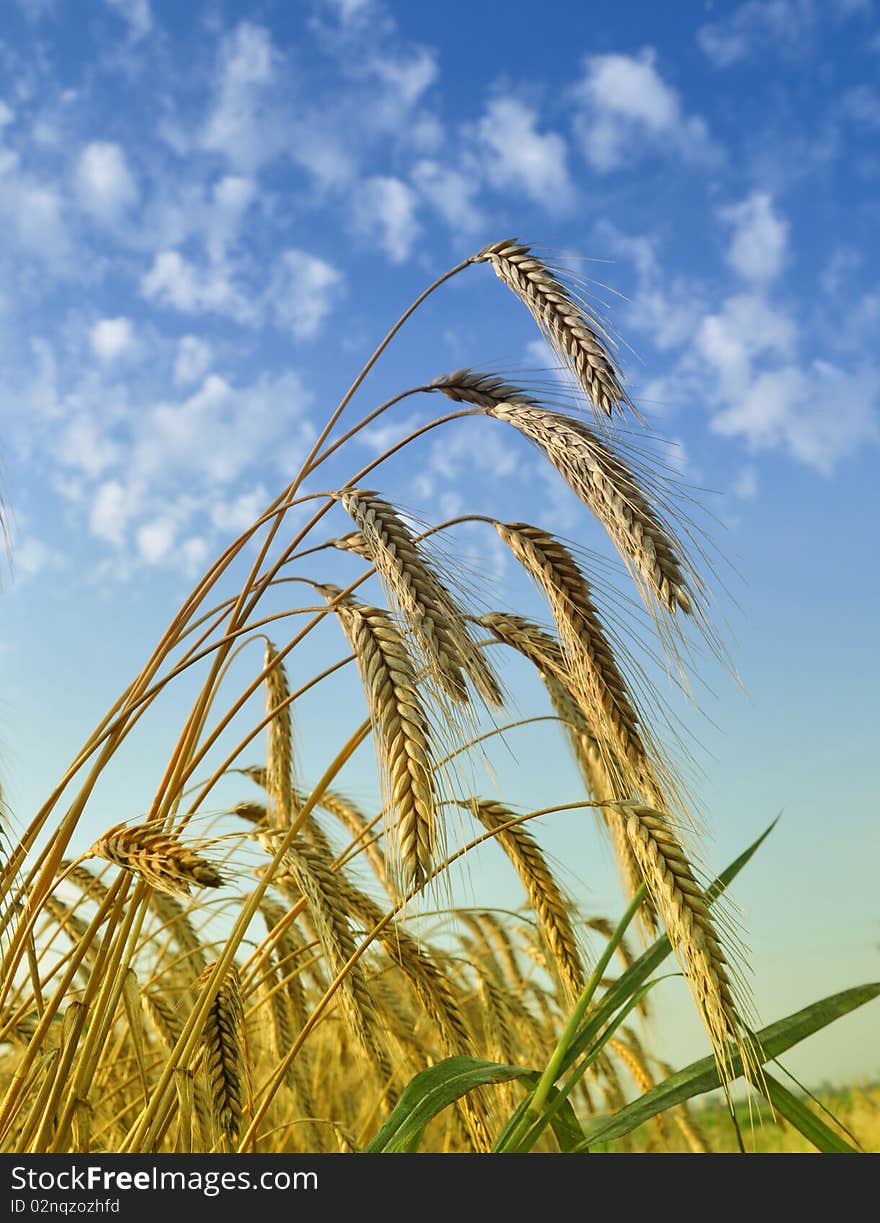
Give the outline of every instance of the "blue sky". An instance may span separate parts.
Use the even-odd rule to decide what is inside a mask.
[[[396,314],[436,275],[486,243],[514,234],[570,264],[625,341],[620,353],[628,389],[681,481],[699,490],[727,590],[717,608],[746,694],[709,658],[701,666],[703,716],[681,708],[699,746],[695,793],[712,829],[706,859],[719,868],[783,808],[784,820],[738,893],[753,958],[757,1004],[764,1021],[877,974],[877,510],[880,296],[880,16],[872,0],[776,0],[698,4],[406,4],[361,0],[176,5],[156,0],[4,0],[0,51],[0,437],[3,489],[11,511],[14,563],[2,590],[0,738],[4,789],[18,819],[25,823],[96,721],[143,662],[193,580],[291,477],[331,407]],[[604,542],[538,456],[493,422],[463,421],[383,467],[380,489],[427,521],[469,510],[534,521],[600,551]],[[485,268],[471,269],[433,298],[385,357],[358,401],[364,411],[395,391],[468,364],[556,386],[552,358],[525,313]],[[92,833],[144,809],[162,772],[164,737],[190,694],[183,686],[89,809]],[[559,743],[548,728],[497,765],[503,792],[522,807],[572,798],[577,778],[565,762],[546,768]],[[812,1080],[877,1074],[876,1025],[866,1011],[804,1046],[791,1064]],[[554,816],[542,832],[585,902],[607,912],[619,905],[612,869],[593,831]],[[340,482],[404,426],[428,419],[435,402],[405,404],[331,469]],[[476,530],[463,537],[475,568],[515,600],[527,596],[497,542]],[[340,709],[330,700],[310,707],[300,749],[317,776]],[[670,991],[666,1040],[674,1057],[688,1054],[693,1017]],[[470,887],[516,901],[517,891],[491,857]],[[348,785],[368,797],[373,776],[366,756]],[[526,675],[514,670],[522,709],[538,699]]]

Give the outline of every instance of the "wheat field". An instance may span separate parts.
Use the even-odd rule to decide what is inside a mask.
[[[26,828],[7,822],[0,924],[4,965],[0,1001],[0,1149],[11,1152],[237,1152],[723,1150],[738,1133],[733,1106],[718,1117],[694,1106],[694,1097],[719,1088],[731,1098],[747,1085],[811,1150],[846,1150],[872,1136],[839,1129],[777,1080],[773,1057],[876,994],[861,986],[756,1032],[735,911],[721,894],[758,845],[715,879],[704,865],[702,821],[661,715],[662,702],[615,607],[632,607],[663,669],[683,684],[701,648],[720,653],[706,550],[671,479],[648,463],[632,436],[643,427],[617,359],[619,344],[572,276],[515,239],[489,244],[437,279],[404,311],[327,420],[295,478],[202,575],[130,684],[101,720]],[[382,462],[448,423],[478,416],[535,450],[602,529],[609,555],[601,564],[546,523],[506,522],[475,514],[423,525],[382,494]],[[491,272],[530,314],[568,376],[566,400],[492,370],[430,371],[424,382],[356,415],[367,377],[416,309],[449,280]],[[581,778],[566,818],[591,822],[613,852],[621,882],[619,911],[594,913],[568,891],[538,835],[542,810],[521,810],[513,795],[469,789],[469,764],[490,742],[548,716],[556,722]],[[192,698],[167,760],[155,761],[156,789],[81,852],[73,849],[103,775],[137,740],[142,717],[181,684]],[[661,969],[683,976],[711,1053],[674,1072],[651,1046],[652,985]],[[449,542],[462,524],[501,545],[543,609],[542,617],[505,599],[487,606]],[[453,903],[451,873],[492,840],[522,889],[517,911]],[[358,433],[414,398],[443,408],[358,470]],[[340,702],[339,735],[319,760],[298,757],[296,726],[318,691]],[[362,746],[372,746],[382,803],[367,810],[346,792],[346,767]],[[532,668],[546,700],[521,716],[510,679],[513,660]],[[328,459],[351,461],[349,479],[326,490],[320,483]],[[332,695],[343,677],[357,677],[358,704]]]

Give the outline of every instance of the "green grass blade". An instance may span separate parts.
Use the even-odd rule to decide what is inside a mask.
[[[365,1149],[367,1153],[387,1152],[399,1152],[411,1150],[411,1140],[422,1132],[427,1124],[446,1107],[476,1087],[505,1082],[536,1074],[533,1070],[501,1064],[469,1057],[455,1057],[447,1059],[417,1074],[406,1087],[391,1114]],[[579,1131],[579,1142],[583,1131]]]
[[[720,1082],[714,1057],[710,1055],[683,1069],[588,1132],[583,1145],[587,1146],[622,1136],[657,1114],[677,1104],[718,1087]],[[880,983],[872,983],[844,991],[817,1002],[767,1027],[757,1034],[756,1040],[763,1054],[762,1061],[770,1061],[815,1032],[878,996],[880,992]],[[734,1075],[743,1073],[739,1054],[730,1057]]]
[[[553,1085],[559,1077],[567,1063],[568,1049],[577,1037],[579,1028],[609,961],[646,894],[646,885],[642,884],[633,897],[627,909],[607,943],[599,960],[580,995],[563,1032],[550,1058],[526,1104],[526,1114],[522,1116],[512,1131],[505,1130],[503,1143],[494,1149],[501,1151],[519,1150],[527,1129],[534,1128],[533,1123],[544,1114],[545,1107],[554,1089]]]
[[[586,1055],[575,1068],[564,1084],[549,1097],[540,1115],[533,1119],[530,1127],[524,1131],[514,1147],[508,1146],[500,1149],[512,1149],[519,1153],[525,1153],[531,1150],[541,1133],[548,1123],[555,1127],[555,1120],[559,1109],[566,1106],[570,1107],[569,1096],[579,1080],[595,1061],[607,1043],[643,997],[659,981],[652,981],[631,998],[627,1005],[613,1017],[611,1021],[597,1037]],[[528,1116],[529,1100],[525,1100],[525,1104]]]
[[[765,1072],[763,1085],[764,1093],[776,1112],[780,1114],[820,1151],[826,1153],[858,1153],[857,1149],[829,1127],[805,1103],[791,1092],[781,1083]]]

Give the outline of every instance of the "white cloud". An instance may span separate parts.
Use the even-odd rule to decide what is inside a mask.
[[[775,213],[771,196],[762,192],[755,192],[740,203],[721,209],[720,217],[734,228],[727,256],[728,264],[744,279],[757,283],[767,283],[778,275],[785,261],[789,225]]]
[[[199,381],[207,372],[213,360],[213,351],[209,343],[193,335],[186,335],[179,340],[173,373],[175,385],[188,385]]]
[[[359,445],[367,447],[376,455],[383,453],[405,437],[427,422],[424,413],[415,413],[400,415],[398,410],[379,417],[376,422],[358,431],[353,440]]]
[[[125,317],[100,319],[90,330],[90,343],[94,353],[102,363],[110,364],[135,351],[137,347],[131,320]]]
[[[14,120],[15,115],[14,111],[10,108],[6,102],[0,99],[0,131]]]
[[[323,0],[324,7],[334,11],[344,26],[361,19],[374,9],[373,0]]]
[[[279,150],[282,136],[274,92],[281,57],[266,28],[244,20],[223,38],[213,106],[201,134],[204,148],[221,153],[237,166],[251,170],[256,169]]]
[[[178,527],[171,517],[166,516],[153,519],[139,528],[136,534],[136,539],[139,555],[146,563],[155,565],[163,561],[167,556],[174,542]]]
[[[759,489],[757,472],[754,466],[748,465],[739,470],[732,485],[732,493],[741,500],[752,500],[757,496]]]
[[[276,324],[279,328],[290,330],[296,338],[302,340],[314,337],[331,310],[342,283],[341,273],[329,263],[302,250],[290,249],[284,252],[274,270],[269,288],[268,297]]]
[[[13,572],[15,577],[16,585],[20,586],[35,577],[57,558],[55,553],[41,540],[29,534],[22,542],[16,544],[13,560]]]
[[[86,146],[78,160],[75,177],[77,194],[81,205],[93,218],[102,223],[115,223],[137,202],[139,194],[135,179],[130,169],[124,152],[119,145],[108,142],[94,142]]]
[[[405,44],[397,35],[397,24],[385,5],[367,0],[367,3],[323,4],[339,19],[336,27],[320,21],[313,22],[313,27],[324,49],[329,51],[341,62],[347,77],[372,81],[372,99],[362,99],[370,111],[370,120],[401,128],[408,124],[408,114],[438,77],[437,54],[433,48]]]
[[[229,533],[252,521],[269,500],[266,488],[288,478],[301,462],[313,430],[306,413],[312,398],[295,371],[265,374],[248,384],[210,374],[190,393],[160,397],[155,389],[169,373],[166,363],[149,362],[136,382],[109,382],[107,367],[80,362],[79,368],[64,366],[66,389],[59,401],[53,374],[45,388],[39,379],[15,397],[29,417],[47,410],[53,423],[36,449],[34,432],[24,436],[31,446],[30,462],[40,464],[41,480],[64,498],[73,520],[85,526],[94,539],[140,564],[169,565],[188,573],[196,568],[217,532]],[[210,347],[192,335],[176,349],[189,378],[210,360]],[[2,432],[9,441],[13,437],[4,420]],[[40,404],[47,396],[51,403],[45,410]],[[47,354],[36,354],[45,367]]]
[[[824,292],[829,296],[835,296],[848,289],[859,269],[863,266],[864,260],[862,253],[850,247],[838,247],[832,253],[822,274],[821,283]]]
[[[771,305],[758,294],[741,294],[726,299],[719,311],[704,318],[695,335],[697,354],[716,376],[721,397],[733,401],[747,393],[752,378],[755,361],[768,358],[785,359],[792,356],[796,348],[797,330],[791,318]]]
[[[0,244],[13,246],[18,245],[31,257],[35,256],[52,274],[63,275],[70,271],[73,248],[65,220],[66,206],[56,189],[52,186],[41,182],[31,175],[20,171],[16,154],[4,155],[0,149]]]
[[[759,373],[743,397],[713,417],[712,428],[723,436],[742,437],[753,451],[786,449],[799,461],[825,475],[830,475],[840,461],[865,444],[877,444],[880,439],[876,407],[880,399],[880,372],[869,369],[850,373],[825,361],[817,360],[805,366],[789,365]]]
[[[343,275],[329,263],[306,252],[292,248],[278,253],[267,283],[254,284],[246,263],[223,260],[200,265],[174,250],[160,251],[141,281],[141,292],[150,302],[188,314],[209,312],[227,316],[248,327],[267,321],[303,340],[315,336],[340,294]],[[400,201],[392,189],[382,193],[364,193],[365,204],[373,204],[373,212],[361,214],[365,227],[368,219],[383,230],[383,243],[392,255],[405,257],[411,227],[407,228],[406,200]],[[185,339],[178,354],[175,379],[179,384],[194,380],[205,370],[198,366],[205,350]]]
[[[288,373],[275,377],[263,376],[250,386],[239,388],[214,373],[189,397],[180,402],[163,402],[143,414],[129,462],[134,479],[152,487],[157,479],[178,487],[217,489],[241,477],[251,464],[275,466],[278,443],[291,423],[301,416],[309,399],[297,374]]]
[[[136,508],[130,485],[127,489],[120,481],[113,479],[102,482],[96,489],[89,515],[89,525],[92,532],[97,538],[119,547],[123,546],[126,527]]]
[[[254,323],[259,316],[258,303],[233,284],[229,270],[222,265],[202,269],[176,251],[162,251],[156,255],[152,266],[141,282],[141,291],[145,297],[159,305],[169,307],[184,313],[194,313],[206,311],[227,315],[242,323]]]
[[[104,0],[108,7],[115,11],[128,27],[129,39],[132,44],[139,42],[151,32],[153,22],[151,9],[149,0]]]
[[[578,108],[575,120],[575,130],[584,154],[591,165],[600,172],[610,172],[632,164],[640,155],[649,150],[683,158],[691,163],[713,165],[721,159],[721,153],[702,118],[684,113],[678,92],[663,80],[656,66],[656,51],[646,47],[636,56],[617,53],[601,54],[585,58],[583,76],[572,92]]]
[[[880,128],[880,92],[867,85],[863,84],[852,88],[845,93],[842,99],[842,107],[845,114],[860,123],[873,128]]]
[[[479,444],[475,444],[475,434],[471,421],[445,426],[442,439],[432,442],[429,455],[429,469],[434,474],[458,482],[463,469],[489,476],[498,480],[506,479],[514,475],[520,467],[522,452],[516,445],[507,440],[504,430],[491,428],[483,430],[479,436]]]
[[[423,159],[416,164],[413,171],[413,179],[418,189],[431,206],[441,215],[452,230],[469,234],[484,224],[484,217],[475,201],[480,192],[480,186],[475,175],[457,170],[428,159]]]
[[[572,204],[574,193],[567,166],[567,149],[565,139],[556,132],[539,132],[537,113],[514,97],[499,97],[490,102],[484,115],[477,124],[476,133],[487,176],[494,186],[523,192],[551,212],[563,211]]]
[[[407,56],[392,57],[388,55],[376,56],[372,63],[374,73],[390,90],[401,106],[411,107],[437,78],[438,72],[435,52],[426,48],[416,48]]]
[[[802,58],[811,52],[821,34],[821,22],[829,16],[842,21],[860,15],[870,15],[874,6],[871,0],[757,0],[749,0],[734,9],[728,16],[699,28],[697,41],[704,53],[718,68],[726,68],[767,51],[789,58]]]
[[[75,416],[64,425],[59,437],[57,451],[60,462],[66,467],[72,468],[93,479],[100,476],[120,459],[122,452],[120,446],[108,436],[100,423],[91,415],[82,413]]]
[[[399,178],[378,176],[363,181],[357,192],[354,213],[355,225],[358,231],[374,240],[395,264],[408,258],[421,229],[416,217],[418,202],[417,197],[410,187]]]
[[[648,235],[627,235],[608,222],[601,222],[597,228],[597,238],[603,251],[621,256],[635,268],[636,285],[630,296],[627,312],[627,331],[631,328],[648,334],[653,345],[661,352],[676,347],[693,336],[705,311],[703,288],[699,282],[680,274],[672,274],[662,267],[658,257],[656,240]],[[597,279],[607,279],[609,274],[603,269],[596,272]]]
[[[236,497],[225,498],[215,504],[211,511],[211,521],[217,528],[225,533],[239,534],[247,528],[265,509],[269,499],[266,489],[261,483]]]
[[[313,114],[292,124],[290,131],[289,153],[294,163],[305,169],[312,177],[319,192],[342,189],[350,184],[356,173],[358,159],[357,151],[347,146],[345,128],[331,117],[324,114]]]
[[[238,175],[231,175],[223,178],[214,186],[206,224],[205,245],[212,260],[218,262],[224,260],[228,248],[238,240],[242,224],[256,195],[256,183],[250,178]]]
[[[802,55],[809,49],[813,37],[816,15],[813,0],[751,0],[735,9],[727,19],[705,25],[698,31],[697,40],[702,50],[717,67],[725,68],[750,57],[766,47],[790,55]]]
[[[209,547],[208,543],[202,536],[192,536],[182,542],[178,549],[181,566],[185,574],[189,577],[194,577],[207,561]]]

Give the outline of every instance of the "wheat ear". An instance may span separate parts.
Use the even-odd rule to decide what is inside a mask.
[[[240,1137],[246,1099],[246,1068],[244,1048],[244,1019],[239,976],[233,964],[222,979],[215,998],[206,1015],[202,1035],[203,1064],[209,1087],[213,1123],[221,1145],[228,1151],[232,1150]],[[197,979],[197,987],[205,986],[215,965],[212,961]]]
[[[426,561],[414,537],[393,507],[370,491],[355,489],[339,494],[340,500],[360,530],[367,551],[392,598],[421,647],[428,675],[435,679],[446,694],[457,701],[467,701],[466,675],[481,695],[489,704],[500,705],[504,702],[501,690],[482,653],[470,637],[464,615],[454,598]]]
[[[731,1041],[742,1055],[744,1070],[748,1076],[755,1070],[755,1052],[740,1019],[724,949],[714,924],[705,892],[696,879],[691,864],[667,814],[637,803],[626,802],[607,805],[606,809],[612,819],[618,814],[637,863],[664,924],[708,1033],[723,1083],[731,1080]]]
[[[332,976],[337,976],[358,949],[347,917],[346,884],[341,872],[331,868],[332,857],[321,847],[297,840],[285,853],[274,881],[281,882],[284,877],[304,896],[319,941]],[[368,1055],[374,1059],[384,1078],[392,1077],[361,958],[344,971],[338,990],[342,1015],[347,1029]],[[275,854],[278,833],[265,832],[260,838],[269,853]]]
[[[427,718],[418,689],[414,668],[403,639],[386,611],[341,598],[339,588],[327,585],[319,588],[333,605],[358,663],[372,719],[380,770],[394,816],[398,860],[405,887],[415,887],[424,882],[431,870],[437,841],[436,788]]]
[[[654,806],[666,806],[640,727],[641,720],[592,599],[590,588],[570,551],[548,531],[525,523],[495,524],[499,535],[546,596],[556,623],[568,675],[568,684],[595,735],[607,774],[612,780],[619,771],[623,791],[614,797],[629,797],[637,793]]]
[[[191,895],[191,887],[204,888],[221,887],[225,881],[216,867],[192,848],[181,841],[175,833],[165,830],[161,824],[155,823],[128,826],[124,823],[111,828],[94,843],[89,851],[90,855],[103,858],[140,877],[159,891],[175,895]]]
[[[537,843],[521,824],[505,827],[513,817],[510,810],[498,802],[473,799],[466,804],[483,826],[493,833],[519,875],[524,886],[562,983],[570,1001],[574,1001],[583,989],[584,975],[581,957],[569,917],[566,903]]]
[[[595,408],[609,417],[629,403],[621,378],[610,353],[600,337],[600,326],[573,297],[569,290],[529,248],[515,240],[504,240],[485,247],[474,260],[489,262],[501,281],[508,286],[527,307],[559,357],[570,369]]]
[[[275,646],[267,640],[264,661],[267,714],[273,715],[268,725],[268,743],[265,787],[269,796],[270,820],[274,827],[282,828],[289,825],[292,815],[293,756],[292,739],[292,718],[289,686],[283,660],[279,659]]]
[[[631,470],[587,424],[561,413],[514,403],[502,403],[486,410],[489,415],[510,424],[538,446],[580,499],[602,523],[631,572],[648,607],[671,613],[692,613],[696,600],[694,583],[682,549],[673,532],[639,486]]]
[[[567,735],[588,795],[601,803],[616,797],[615,787],[609,777],[607,742],[604,750],[572,691],[572,682],[560,644],[557,640],[527,618],[513,614],[493,612],[480,617],[479,621],[501,642],[517,650],[535,666],[544,684],[553,707]],[[621,822],[610,819],[603,808],[602,821],[609,833],[623,890],[630,898],[641,885],[642,876]],[[649,934],[654,935],[657,929],[656,916],[652,899],[648,895],[639,910],[639,921]]]

